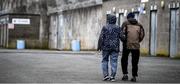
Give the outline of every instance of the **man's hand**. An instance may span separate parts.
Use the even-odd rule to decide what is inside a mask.
[[[97,49],[96,56],[100,56],[101,52],[101,49]]]
[[[101,48],[99,47],[98,46],[97,51],[101,51]]]

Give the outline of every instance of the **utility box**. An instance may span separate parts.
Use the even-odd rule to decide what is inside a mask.
[[[25,41],[23,40],[17,40],[17,49],[25,49]]]
[[[80,51],[80,41],[78,40],[73,40],[71,43],[72,52],[73,51]]]

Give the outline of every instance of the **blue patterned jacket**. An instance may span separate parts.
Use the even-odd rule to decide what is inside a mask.
[[[124,37],[125,39],[123,32],[122,34],[121,28],[117,25],[115,25],[116,21],[116,16],[112,15],[108,15],[107,21],[108,21],[107,25],[103,26],[102,31],[101,29],[101,33],[99,37],[98,44],[98,49],[96,50],[111,51],[115,51],[119,52],[120,43],[120,39],[123,40],[124,40]]]

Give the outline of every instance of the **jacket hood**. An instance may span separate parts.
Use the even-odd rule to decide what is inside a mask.
[[[127,20],[129,21],[129,22],[134,25],[135,24],[139,23],[138,22],[136,19],[132,18],[131,18]]]
[[[107,22],[110,24],[115,24],[116,22],[116,16],[112,15],[107,15]]]

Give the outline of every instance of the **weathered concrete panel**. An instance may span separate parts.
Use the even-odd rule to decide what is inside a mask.
[[[40,10],[39,5],[40,3],[44,1],[42,0],[1,0],[2,4],[1,2],[2,6],[1,9],[0,14],[13,13],[29,13],[36,14],[40,14],[40,12],[39,8]]]
[[[102,4],[102,0],[55,0],[51,1],[53,0],[49,0],[47,1],[51,3],[49,5],[51,6],[48,6],[48,14],[59,12],[65,11],[68,10],[76,9],[81,8],[89,7],[93,6],[100,5]],[[52,3],[56,3],[55,2],[57,3],[53,5]]]
[[[103,6],[97,6],[93,7],[77,9],[68,11],[64,11],[62,14],[58,15],[63,17],[63,19],[59,19],[59,24],[61,24],[64,26],[59,26],[58,28],[60,36],[59,38],[58,36],[59,41],[60,41],[58,45],[59,45],[59,49],[62,50],[62,49],[67,50],[71,49],[71,41],[76,39],[80,40],[81,44],[81,49],[84,50],[91,50],[96,49],[97,46],[97,42],[102,25],[102,11],[101,7]],[[60,20],[63,20],[63,23],[61,23],[62,21]]]
[[[52,49],[57,49],[57,37],[58,31],[57,30],[58,26],[57,28],[58,24],[58,20],[57,15],[54,14],[54,16],[53,14],[50,18],[50,23],[51,21],[50,25],[49,34],[49,39],[50,43],[49,41],[49,47]]]

